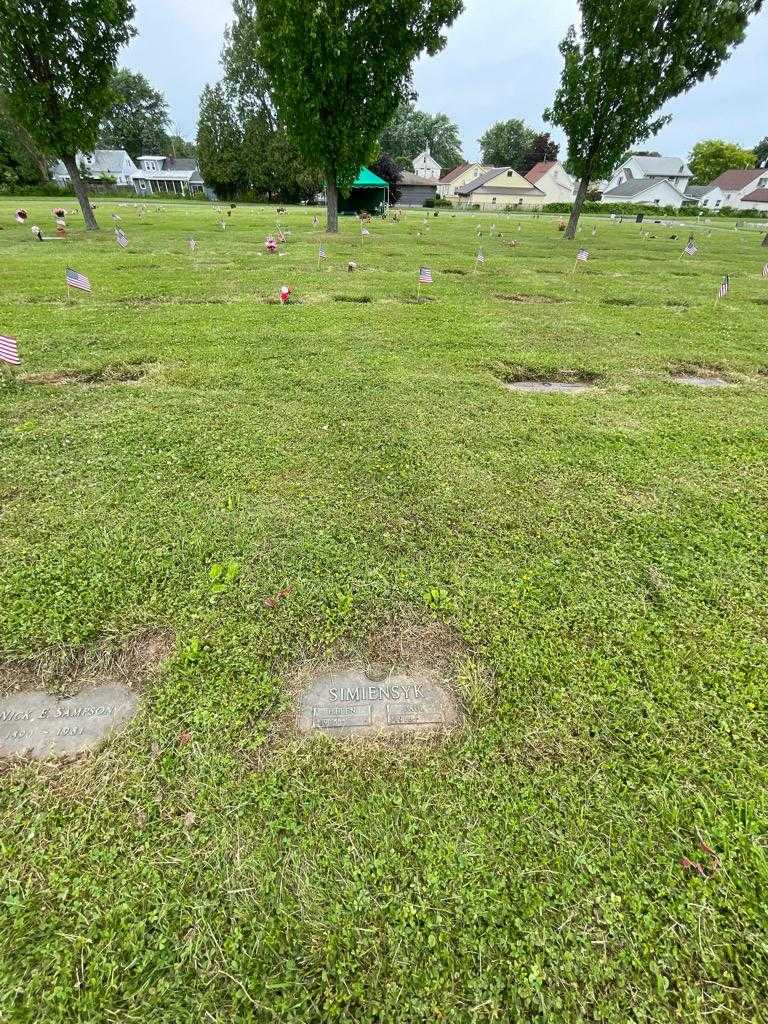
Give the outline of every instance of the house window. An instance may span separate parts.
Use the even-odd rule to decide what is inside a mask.
[[[495,204],[497,200],[497,197],[495,196],[493,196],[491,201],[492,201],[493,204]]]
[[[758,180],[758,186],[759,188],[763,188],[767,186],[768,184],[768,177],[763,177]]]
[[[715,207],[719,207],[721,204],[721,200],[717,199],[715,203]]]
[[[725,195],[726,200],[727,200],[731,199],[732,195],[733,194],[729,193]]]
[[[657,205],[659,205],[660,201],[659,197],[654,200],[654,204]]]

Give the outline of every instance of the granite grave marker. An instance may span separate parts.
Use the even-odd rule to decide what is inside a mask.
[[[455,724],[458,716],[456,705],[446,688],[427,674],[415,673],[374,664],[364,668],[325,669],[312,678],[308,687],[300,696],[297,714],[297,729],[303,733],[318,731],[335,738],[357,737],[370,738],[386,735],[429,732]]]
[[[72,697],[61,699],[40,691],[21,692],[0,698],[0,757],[28,757],[34,759],[44,759],[78,754],[96,749],[136,714],[138,703],[136,695],[127,687],[117,682],[87,689]]]

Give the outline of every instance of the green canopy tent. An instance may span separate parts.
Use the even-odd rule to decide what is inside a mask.
[[[383,205],[388,205],[389,199],[389,187],[387,182],[367,168],[362,167],[352,185],[348,196],[339,196],[339,214],[355,214],[362,211],[374,212]]]

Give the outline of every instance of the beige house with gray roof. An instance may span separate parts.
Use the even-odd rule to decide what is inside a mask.
[[[502,210],[508,207],[522,208],[527,207],[541,207],[547,200],[546,193],[525,179],[511,167],[493,167],[466,184],[456,188],[456,199],[462,205],[491,209],[497,208]]]

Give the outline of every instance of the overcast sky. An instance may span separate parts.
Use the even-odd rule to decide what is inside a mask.
[[[479,156],[478,138],[493,121],[519,116],[534,126],[542,125],[541,111],[550,103],[559,78],[561,58],[556,46],[576,17],[577,0],[465,0],[465,9],[448,34],[448,44],[439,56],[417,62],[414,82],[419,94],[418,107],[429,112],[446,112],[459,126],[465,154],[470,158]],[[154,0],[136,0],[138,36],[123,53],[120,65],[142,71],[168,98],[172,118],[181,134],[191,139],[195,136],[199,95],[205,82],[215,82],[220,75],[219,60],[224,28],[231,17],[231,0]],[[751,23],[746,40],[716,76],[668,106],[675,118],[653,142],[651,147],[671,156],[686,156],[696,141],[717,136],[749,147],[768,134],[768,118],[764,106],[768,83],[768,14],[762,13]]]

